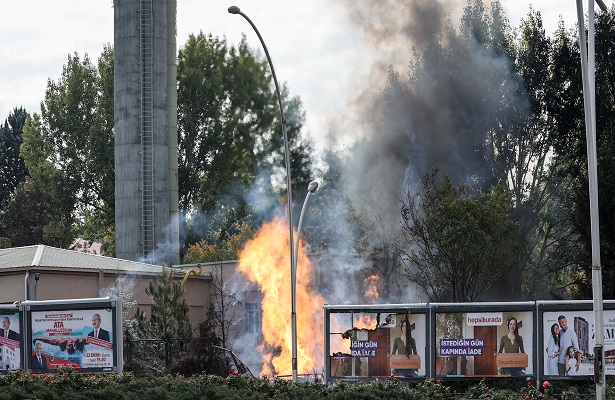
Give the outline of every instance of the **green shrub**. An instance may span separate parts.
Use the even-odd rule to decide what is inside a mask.
[[[532,381],[481,381],[477,383],[466,382],[412,381],[389,379],[358,383],[349,383],[342,380],[326,385],[316,381],[294,383],[290,381],[265,377],[255,379],[232,373],[225,377],[213,375],[196,375],[187,378],[177,374],[137,378],[129,372],[121,376],[102,374],[83,374],[74,369],[68,368],[53,374],[38,374],[13,371],[0,376],[0,400],[42,399],[47,400],[137,400],[145,399],[178,400],[218,399],[223,400],[263,400],[267,399],[328,400],[441,400],[456,399],[529,400],[533,399],[550,400],[558,399],[567,400],[587,399],[595,396],[594,386],[591,382],[571,381],[542,382],[538,384]],[[615,387],[611,384],[607,388],[607,399],[615,400]]]

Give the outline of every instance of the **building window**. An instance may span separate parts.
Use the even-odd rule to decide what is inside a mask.
[[[245,303],[245,319],[244,317],[245,325],[245,333],[256,334],[261,334],[261,323],[260,308],[258,303]]]

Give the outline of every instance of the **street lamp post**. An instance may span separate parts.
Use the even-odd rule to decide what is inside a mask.
[[[290,258],[291,276],[292,276],[295,263],[294,258],[293,243],[292,202],[291,180],[290,167],[290,156],[289,145],[286,122],[283,111],[282,99],[274,67],[269,53],[260,33],[254,24],[247,15],[242,12],[238,6],[232,6],[228,8],[228,12],[232,14],[238,14],[248,21],[257,35],[265,52],[272,74],[275,86],[280,112],[284,144],[285,157],[287,194],[289,229],[289,238]],[[292,363],[293,377],[293,381],[296,381],[297,361],[296,348],[293,353]],[[291,302],[295,297],[295,287],[291,284]],[[294,308],[291,312],[291,318],[294,322],[296,319]]]
[[[582,0],[577,0],[577,13],[579,29],[579,42],[580,46],[586,133],[588,164],[589,196],[590,200],[590,220],[592,259],[592,278],[595,345],[594,350],[594,373],[596,388],[596,398],[600,400],[605,398],[605,373],[603,365],[604,361],[604,346],[602,279],[602,272],[600,256],[598,195],[597,164],[595,100],[595,78],[594,1],[589,0],[588,11],[589,15],[588,38],[588,49],[586,49],[585,38],[585,27]],[[602,0],[596,0],[600,8],[606,13],[607,9]]]
[[[304,213],[310,197],[318,188],[318,181],[312,181],[308,186],[308,192],[304,201],[300,215],[297,231],[296,244],[294,247],[294,262],[291,269],[291,333],[293,369],[292,370],[292,378],[293,382],[297,382],[297,337],[296,314],[296,278],[298,254],[300,239],[300,235]]]

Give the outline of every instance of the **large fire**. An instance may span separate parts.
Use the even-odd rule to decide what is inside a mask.
[[[260,348],[264,364],[261,375],[291,375],[292,369],[290,256],[288,221],[281,218],[277,218],[263,225],[252,240],[248,242],[239,256],[239,269],[252,281],[258,284],[262,293],[262,328],[264,343]],[[312,290],[310,285],[313,278],[313,269],[301,243],[298,251],[296,287],[297,335],[298,373],[302,374],[322,371],[323,352],[322,348],[323,316],[322,307],[325,302],[321,296]]]

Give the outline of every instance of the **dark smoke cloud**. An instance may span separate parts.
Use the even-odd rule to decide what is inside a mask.
[[[527,102],[517,97],[517,79],[512,72],[512,66],[509,60],[492,52],[476,41],[462,39],[457,35],[447,36],[447,29],[457,29],[465,4],[461,2],[450,2],[423,0],[403,2],[366,0],[347,2],[349,13],[373,48],[372,55],[376,56],[370,79],[357,86],[355,99],[349,108],[348,117],[359,121],[362,136],[352,147],[351,163],[347,176],[348,185],[358,197],[366,183],[371,189],[395,197],[396,192],[415,182],[418,174],[437,168],[449,175],[458,183],[467,183],[489,179],[490,167],[490,156],[487,148],[489,128],[495,121],[508,118],[507,114],[527,107]],[[417,70],[413,50],[429,56],[420,58]],[[391,209],[398,209],[397,199],[393,200]],[[445,51],[433,51],[442,45]],[[440,57],[444,53],[452,56]]]
[[[450,176],[454,183],[483,184],[491,181],[491,155],[488,147],[490,127],[498,120],[508,120],[513,115],[522,115],[527,108],[527,100],[518,97],[519,83],[509,60],[487,49],[472,37],[472,30],[462,37],[459,28],[466,2],[425,0],[399,1],[376,1],[361,0],[345,2],[347,9],[360,34],[371,47],[364,59],[371,63],[370,74],[355,81],[354,96],[342,119],[331,123],[331,138],[354,134],[355,141],[346,151],[348,162],[343,178],[354,207],[365,214],[374,231],[371,238],[374,247],[387,240],[392,241],[399,237],[401,197],[408,189],[412,194],[418,187],[420,175],[435,168]]]
[[[349,11],[350,16],[368,41],[374,46],[388,45],[392,42],[406,42],[409,37],[415,45],[419,46],[442,31],[448,14],[446,10],[454,10],[452,3],[448,5],[444,2],[429,0],[398,1],[392,0],[377,1],[363,0],[354,1],[350,0],[345,3]]]

